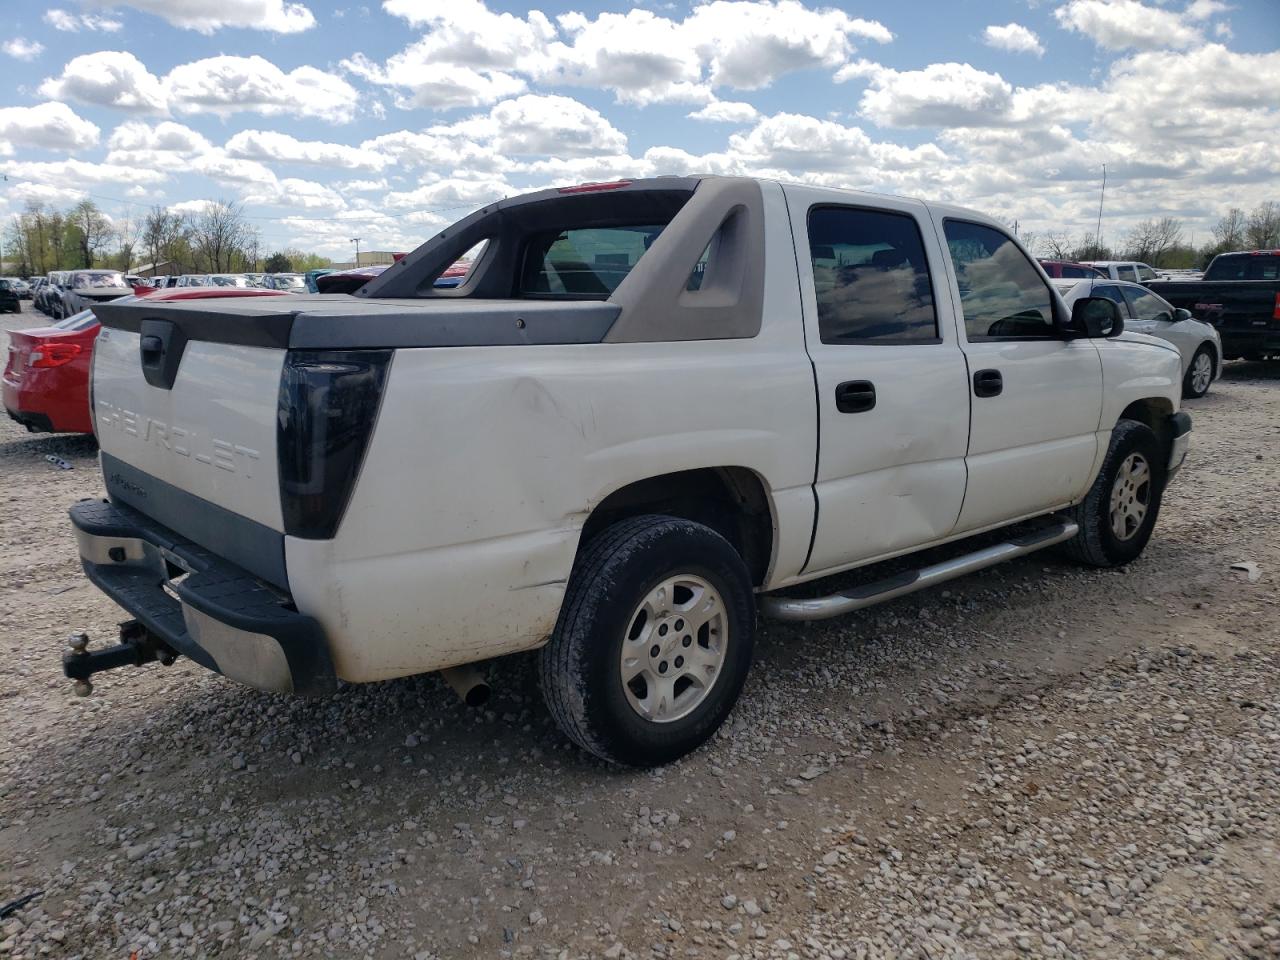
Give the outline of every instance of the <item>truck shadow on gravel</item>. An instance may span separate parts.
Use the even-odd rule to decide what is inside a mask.
[[[305,700],[256,692],[190,665],[103,676],[99,691],[111,708],[96,711],[97,731],[80,733],[79,702],[68,696],[67,727],[62,736],[40,743],[38,766],[50,771],[75,769],[84,783],[112,774],[112,792],[183,782],[219,783],[243,799],[288,816],[316,802],[367,804],[384,796],[400,799],[366,815],[376,824],[411,814],[445,826],[469,798],[523,782],[526,797],[550,804],[557,793],[573,787],[614,792],[651,775],[609,767],[572,747],[560,736],[541,702],[532,653],[492,661],[487,669],[494,696],[483,709],[465,708],[436,674],[346,687],[327,699]],[[1014,562],[938,589],[832,621],[808,625],[762,622],[748,686],[721,738],[668,768],[705,768],[722,762],[733,732],[792,724],[810,732],[795,758],[830,747],[836,738],[927,715],[978,710],[1103,662],[1126,646],[1162,639],[1163,627],[1137,628],[1108,644],[1059,630],[1057,625],[1078,620],[1091,595],[1112,595],[1117,589],[1148,594],[1195,590],[1194,584],[1170,581],[1165,571],[1197,560],[1193,544],[1161,542],[1156,559],[1140,561],[1124,572],[1083,570],[1051,554]],[[167,686],[161,710],[146,687]],[[1104,600],[1094,612],[1105,616],[1110,605]]]
[[[1244,383],[1252,381],[1280,381],[1280,361],[1229,361],[1223,364],[1222,380]]]

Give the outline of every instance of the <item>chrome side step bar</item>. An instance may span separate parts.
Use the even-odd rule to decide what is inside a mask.
[[[773,619],[788,621],[810,621],[831,618],[893,599],[1069,540],[1078,533],[1078,525],[1071,521],[1062,521],[996,545],[913,571],[909,571],[825,597],[802,599],[762,596],[759,601],[762,612]]]

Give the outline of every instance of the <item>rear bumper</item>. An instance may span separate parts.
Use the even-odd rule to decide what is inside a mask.
[[[1222,351],[1224,359],[1234,359],[1255,354],[1280,355],[1280,329],[1257,328],[1246,330],[1223,327],[1217,327],[1222,346]]]
[[[55,432],[55,428],[50,418],[43,414],[34,412],[18,410],[11,407],[6,403],[6,411],[9,417],[32,432]]]
[[[1192,424],[1191,417],[1185,412],[1179,412],[1169,417],[1170,435],[1170,451],[1167,465],[1166,480],[1172,480],[1176,475],[1183,465],[1188,454]]]
[[[328,644],[317,621],[294,610],[291,599],[239,567],[182,538],[133,509],[107,501],[82,501],[70,510],[84,570],[91,581],[174,650],[230,678],[264,690],[312,696],[331,693],[337,686]]]

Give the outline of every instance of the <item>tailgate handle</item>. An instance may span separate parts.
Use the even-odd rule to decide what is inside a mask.
[[[187,341],[184,331],[173,322],[156,319],[143,319],[140,325],[139,348],[142,372],[149,385],[166,390],[172,389]]]

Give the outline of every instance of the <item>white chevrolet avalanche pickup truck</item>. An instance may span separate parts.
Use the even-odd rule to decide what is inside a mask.
[[[100,305],[92,400],[107,499],[81,502],[70,511],[86,575],[133,616],[116,646],[91,651],[81,634],[63,664],[83,693],[95,671],[181,655],[261,690],[319,695],[339,685],[445,670],[535,648],[548,709],[568,737],[598,757],[635,766],[668,762],[706,741],[734,706],[750,665],[756,613],[802,622],[837,615],[1058,543],[1084,563],[1113,567],[1136,559],[1152,534],[1166,483],[1185,459],[1191,421],[1180,409],[1181,366],[1173,346],[1124,329],[1114,302],[1081,297],[1069,312],[1035,261],[1000,223],[969,210],[877,195],[741,178],[656,178],[549,190],[498,202],[449,227],[353,295]],[[435,278],[478,245],[483,248],[460,286],[435,287]],[[797,585],[861,567],[859,585],[833,592]]]

